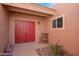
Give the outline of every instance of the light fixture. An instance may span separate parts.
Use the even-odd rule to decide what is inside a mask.
[[[38,21],[39,26],[40,25],[40,21]]]

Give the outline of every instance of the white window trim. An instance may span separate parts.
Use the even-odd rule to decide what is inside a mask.
[[[51,30],[61,30],[65,29],[65,16],[63,15],[59,16],[56,17],[51,19]],[[59,18],[59,17],[63,17],[63,27],[61,28],[56,28],[52,28],[52,20]],[[56,23],[57,24],[57,21],[56,19]],[[56,27],[58,26],[56,25]]]

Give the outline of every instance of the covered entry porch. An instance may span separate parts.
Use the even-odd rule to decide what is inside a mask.
[[[53,10],[45,7],[39,6],[35,4],[3,4],[3,5],[8,10],[8,13],[9,13],[9,43],[8,44],[12,44],[14,46],[14,50],[13,51],[14,51],[14,55],[19,55],[19,53],[21,53],[21,51],[23,52],[23,51],[26,51],[27,50],[27,51],[31,51],[30,49],[32,49],[33,52],[33,49],[35,50],[37,48],[42,46],[46,46],[46,44],[39,44],[39,39],[41,35],[41,33],[48,33],[48,27],[47,27],[48,25],[47,25],[47,21],[49,19],[49,17],[53,16],[54,15],[54,12],[55,10]],[[34,27],[33,26],[32,27],[29,25],[29,26],[26,25],[26,26],[24,22],[33,22],[34,23]],[[27,36],[24,36],[24,33],[25,31],[28,32],[27,35],[28,35],[28,38],[25,38],[25,37],[27,37]],[[25,53],[25,54],[23,54],[23,55],[31,55],[31,54],[29,54],[29,52],[27,54]],[[22,21],[22,23],[21,22],[18,24],[18,22],[15,21]],[[26,31],[28,27],[30,31]],[[23,33],[23,35],[18,35]],[[28,35],[29,33],[32,33],[30,35]],[[25,30],[22,32],[22,30]],[[18,32],[18,31],[21,31],[21,32]],[[25,49],[25,50],[22,50],[22,49]],[[18,25],[20,26],[19,28]],[[18,49],[20,49],[19,51]],[[18,25],[15,24],[18,24]],[[17,29],[16,29],[17,26]],[[33,39],[33,42],[32,39]],[[23,27],[23,26],[25,26]],[[20,33],[18,34],[18,33]],[[34,48],[32,49],[32,48]],[[34,52],[34,53],[36,53]],[[22,23],[23,23],[23,24]],[[33,25],[33,24],[32,25]],[[32,30],[33,30],[33,31]],[[31,32],[32,31],[32,32]],[[33,36],[33,37],[32,36]],[[32,37],[32,38],[31,37]],[[24,39],[23,38],[24,38]],[[30,38],[31,38],[31,39]],[[30,39],[30,40],[29,40]],[[22,54],[21,54],[22,55]],[[37,55],[37,54],[36,55]]]

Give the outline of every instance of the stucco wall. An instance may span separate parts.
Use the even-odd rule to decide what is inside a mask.
[[[55,17],[63,15],[65,16],[65,20],[64,18],[65,24],[64,22],[65,28],[62,30],[51,30],[51,20],[48,21],[49,35],[49,41],[51,44],[55,44],[57,40],[59,40],[59,44],[63,45],[66,50],[70,53],[74,55],[79,55],[79,4],[56,4],[56,7],[55,5],[53,9],[57,10],[56,11],[54,18]],[[51,19],[53,19],[52,17]]]
[[[36,35],[35,39],[36,37],[35,41],[38,42],[39,42],[39,39],[41,32],[47,32],[45,23],[47,22],[44,20],[47,20],[43,17],[33,15],[21,13],[13,12],[11,12],[10,15],[10,19],[9,30],[10,30],[9,34],[10,36],[9,37],[11,41],[10,42],[14,44],[15,44],[15,41],[14,32],[15,34],[14,29],[14,24],[15,20],[19,20],[30,21],[34,21],[35,23],[35,29],[36,27],[35,32],[36,32],[35,35],[36,33],[35,37]],[[40,24],[38,24],[38,21],[40,21]]]
[[[5,8],[0,4],[0,53],[4,52],[4,49],[7,44],[8,44],[8,38],[9,40],[8,36],[9,38],[8,33],[8,14],[6,10],[7,9],[3,9]]]

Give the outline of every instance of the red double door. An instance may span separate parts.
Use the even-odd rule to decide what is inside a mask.
[[[35,22],[27,21],[15,21],[15,43],[22,43],[27,42],[31,42],[35,41]]]

